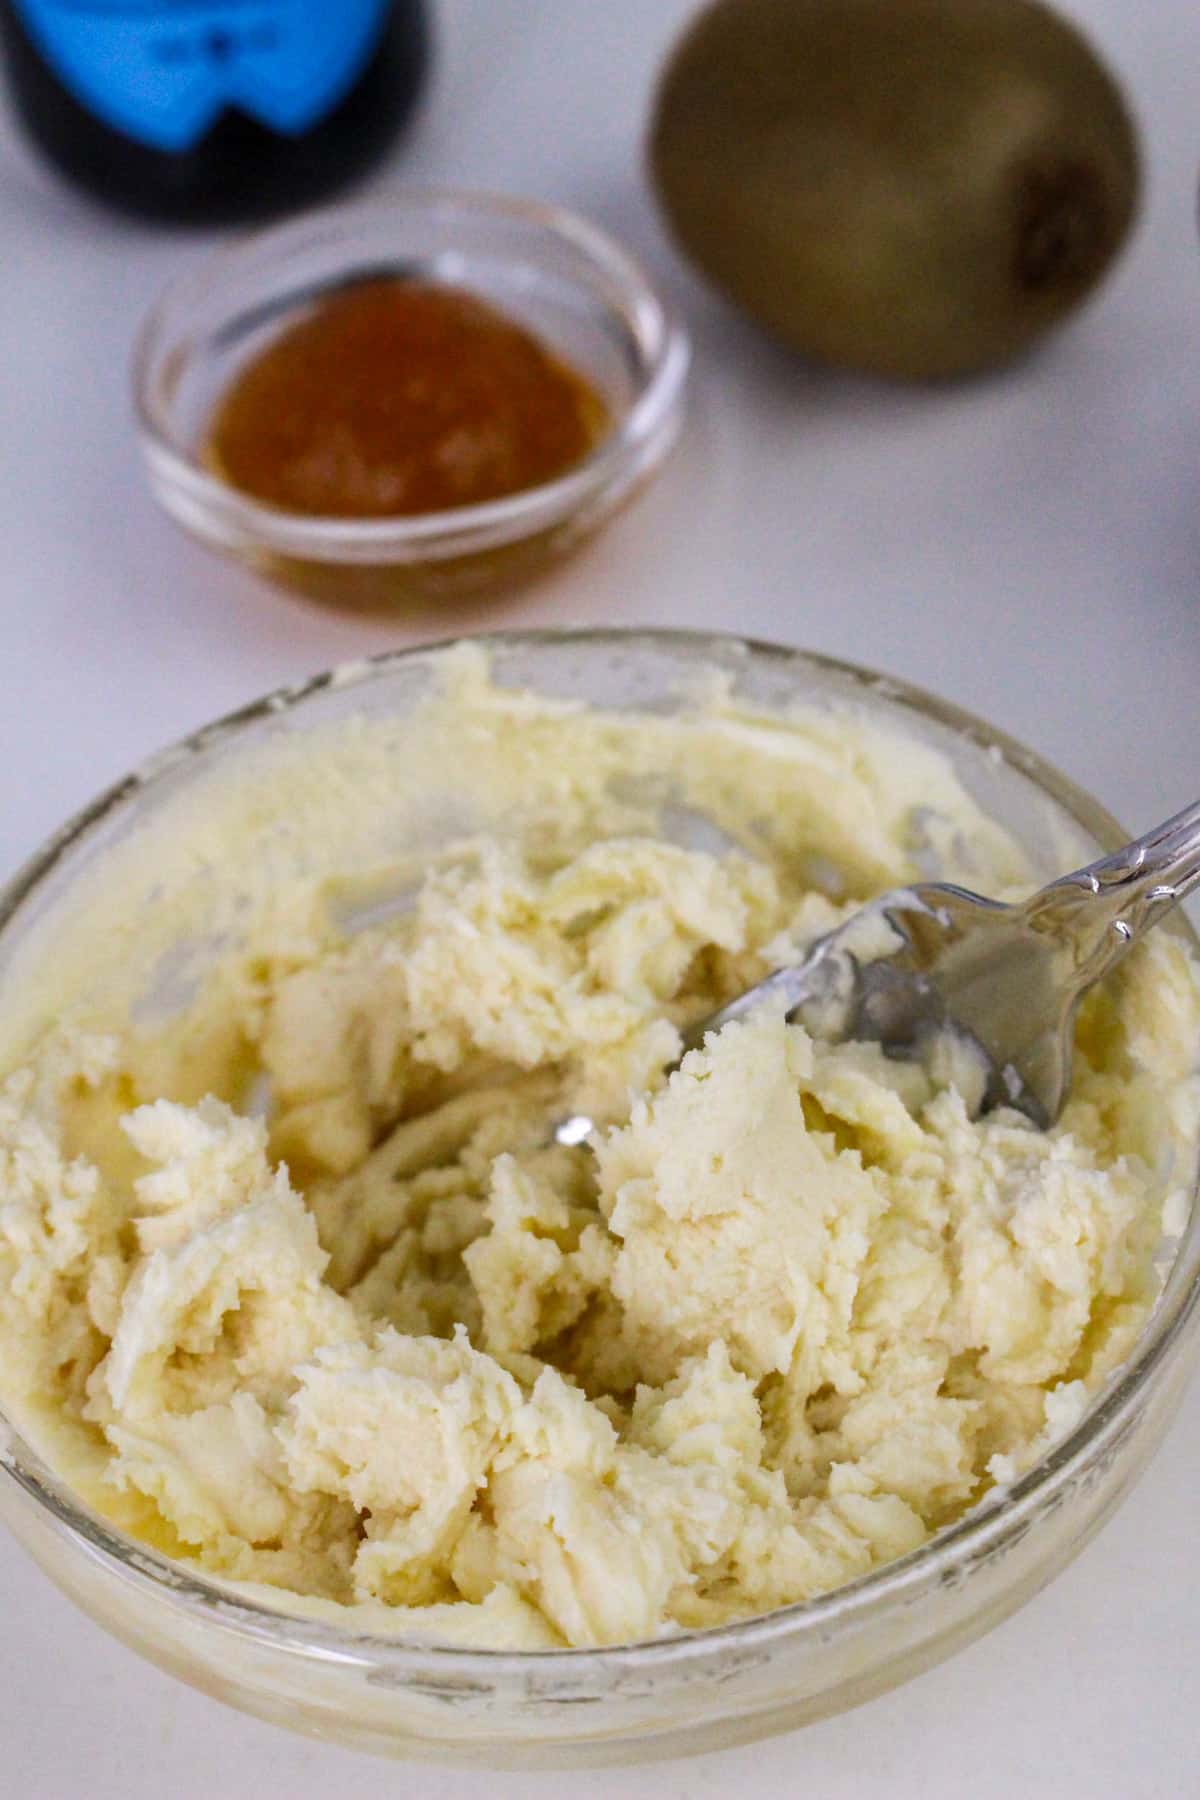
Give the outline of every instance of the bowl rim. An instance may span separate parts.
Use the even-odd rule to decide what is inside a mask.
[[[190,512],[222,520],[239,540],[317,562],[342,563],[431,560],[461,554],[464,542],[508,543],[582,510],[613,490],[621,491],[669,448],[679,430],[691,353],[687,329],[632,255],[600,226],[567,208],[526,198],[467,188],[433,186],[401,189],[388,198],[317,209],[281,224],[247,232],[184,267],[165,287],[137,330],[129,373],[137,434],[154,486],[179,494]],[[158,389],[162,378],[177,379],[180,352],[174,343],[173,322],[175,311],[237,279],[240,269],[287,255],[307,243],[345,243],[348,271],[354,268],[352,246],[360,230],[426,216],[446,215],[469,224],[496,219],[530,228],[570,247],[582,258],[577,287],[606,281],[620,297],[622,315],[642,354],[637,390],[627,408],[581,461],[555,479],[488,502],[418,514],[357,518],[292,511],[256,499],[204,468],[165,425]],[[607,294],[601,303],[611,313],[615,304]],[[515,268],[531,258],[512,257]]]
[[[65,1527],[108,1572],[203,1612],[208,1623],[247,1640],[353,1666],[438,1667],[495,1683],[541,1668],[597,1676],[707,1661],[727,1651],[761,1652],[778,1640],[855,1628],[896,1602],[914,1601],[931,1585],[957,1584],[1049,1508],[1077,1470],[1121,1443],[1135,1405],[1188,1328],[1200,1319],[1200,1221],[1195,1180],[1192,1209],[1160,1291],[1130,1353],[1109,1375],[1074,1427],[1013,1483],[994,1487],[979,1503],[910,1552],[814,1598],[724,1623],[619,1645],[518,1650],[461,1645],[409,1633],[362,1630],[316,1613],[287,1610],[285,1589],[268,1605],[236,1583],[205,1576],[120,1530],[77,1498],[0,1408],[0,1475]],[[835,680],[951,730],[1025,775],[1105,847],[1118,847],[1128,836],[1107,809],[1028,747],[974,714],[914,684],[832,656],[732,633],[659,627],[499,630],[396,647],[273,690],[155,753],[72,817],[0,887],[0,944],[26,902],[88,834],[190,759],[332,688],[347,689],[384,678],[396,666],[428,661],[465,642],[491,649],[646,647],[733,669],[760,660]],[[1182,912],[1170,928],[1200,952],[1200,937]]]

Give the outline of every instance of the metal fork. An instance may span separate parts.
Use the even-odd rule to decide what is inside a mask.
[[[1000,903],[951,884],[922,883],[882,895],[814,945],[802,963],[782,968],[685,1032],[684,1055],[706,1037],[770,1000],[791,1017],[808,1014],[821,1036],[879,1042],[890,1056],[918,1057],[936,1034],[952,1030],[969,1040],[986,1063],[982,1110],[1004,1105],[1020,1110],[1042,1129],[1056,1121],[1070,1087],[1075,1013],[1083,993],[1105,975],[1200,882],[1200,808],[1199,801],[1119,850],[1064,876],[1017,905]],[[594,1128],[592,1119],[579,1113],[558,1123],[553,1135],[559,1143],[580,1144]]]

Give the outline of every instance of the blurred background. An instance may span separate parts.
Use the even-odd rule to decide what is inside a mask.
[[[644,179],[642,143],[654,74],[690,8],[679,0],[611,0],[603,9],[531,0],[438,0],[434,65],[413,126],[361,191],[382,194],[399,182],[483,185],[567,203],[618,234],[685,314],[696,340],[691,410],[679,452],[641,502],[586,552],[531,591],[444,616],[436,609],[365,619],[316,610],[208,556],[155,512],[136,465],[126,370],[134,328],[160,289],[214,235],[127,223],[72,193],[29,157],[3,114],[0,410],[6,423],[2,600],[8,665],[0,865],[9,867],[67,812],[155,745],[275,684],[339,659],[451,630],[594,621],[739,629],[862,660],[935,688],[1025,737],[1134,822],[1162,815],[1190,796],[1195,761],[1166,729],[1189,718],[1200,662],[1198,471],[1200,467],[1200,267],[1195,234],[1195,88],[1200,17],[1186,0],[1133,11],[1124,0],[1074,0],[1068,7],[1122,77],[1142,129],[1149,178],[1144,215],[1131,249],[1088,310],[1016,368],[960,386],[908,392],[810,368],[773,346],[688,271],[668,241]],[[36,740],[37,782],[22,772]]]

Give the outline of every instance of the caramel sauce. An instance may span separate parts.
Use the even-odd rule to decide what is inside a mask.
[[[473,294],[439,285],[384,278],[335,294],[288,328],[239,372],[214,409],[204,459],[231,486],[274,506],[301,514],[354,518],[406,516],[468,506],[520,493],[560,476],[582,461],[607,429],[610,414],[596,388],[522,326]]]

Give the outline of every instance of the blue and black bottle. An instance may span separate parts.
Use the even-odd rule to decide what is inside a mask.
[[[362,173],[386,148],[412,111],[428,55],[424,0],[0,0],[0,22],[15,105],[29,137],[64,174],[114,206],[161,218],[203,223],[266,216],[313,201]]]

